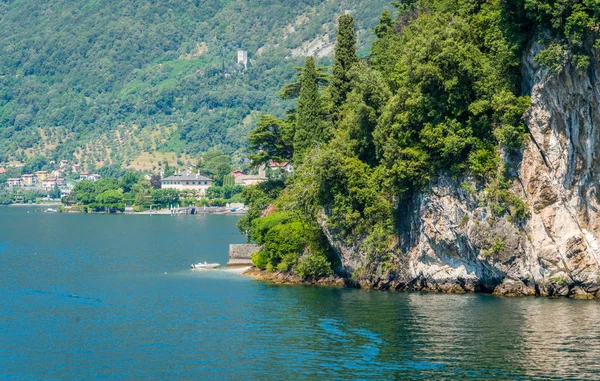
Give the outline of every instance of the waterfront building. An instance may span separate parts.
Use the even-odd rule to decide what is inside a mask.
[[[161,179],[161,189],[191,190],[195,191],[198,195],[202,196],[206,195],[206,190],[213,184],[213,180],[207,177],[201,175],[188,172],[180,173]]]

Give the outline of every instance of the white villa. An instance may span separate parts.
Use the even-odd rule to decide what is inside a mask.
[[[161,189],[191,190],[195,191],[200,195],[205,195],[207,189],[213,184],[213,180],[204,176],[198,174],[188,173],[180,173],[161,179]]]

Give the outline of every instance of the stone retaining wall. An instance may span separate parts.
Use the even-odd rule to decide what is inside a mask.
[[[252,244],[230,244],[229,253],[229,260],[227,264],[229,266],[250,266],[254,264],[252,264],[251,255],[256,252],[260,250],[260,245]]]

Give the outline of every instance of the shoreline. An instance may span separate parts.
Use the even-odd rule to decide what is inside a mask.
[[[299,285],[356,289],[397,292],[411,292],[445,294],[460,294],[483,295],[489,295],[497,297],[520,298],[528,297],[558,299],[589,300],[600,300],[600,292],[597,293],[581,292],[582,290],[574,285],[570,288],[568,284],[564,286],[567,292],[548,294],[521,292],[507,292],[508,290],[495,291],[491,292],[466,290],[460,287],[460,282],[455,282],[453,287],[408,287],[390,288],[371,286],[336,276],[313,280],[305,280],[297,276],[290,273],[279,272],[268,272],[252,266],[240,274],[254,278],[255,280],[266,281],[279,285]]]

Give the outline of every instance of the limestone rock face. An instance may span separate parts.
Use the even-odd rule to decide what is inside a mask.
[[[386,268],[369,262],[358,249],[335,241],[325,227],[333,247],[340,256],[343,269],[358,286],[389,289],[409,289],[454,292],[489,292],[510,296],[530,295],[587,297],[600,296],[600,219],[599,215],[600,145],[600,80],[598,76],[600,57],[594,57],[588,71],[582,73],[569,66],[558,76],[535,65],[533,58],[541,48],[534,43],[523,58],[523,87],[531,96],[531,106],[526,116],[530,135],[519,158],[506,158],[517,163],[517,180],[512,191],[527,203],[529,216],[522,221],[511,221],[509,217],[493,217],[489,206],[481,201],[483,188],[461,186],[466,179],[458,181],[442,176],[404,207],[398,233],[398,247]]]

